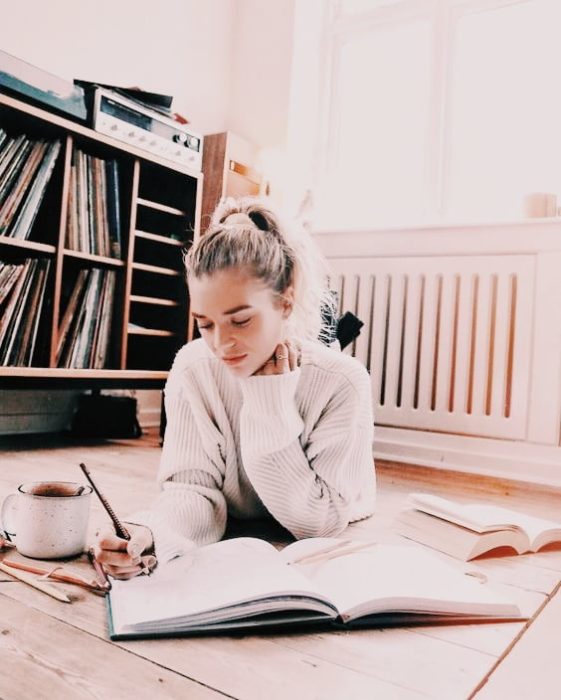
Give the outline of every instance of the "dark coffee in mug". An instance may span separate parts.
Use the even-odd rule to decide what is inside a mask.
[[[55,482],[43,482],[41,483],[33,484],[28,488],[30,489],[23,492],[36,496],[51,497],[70,497],[80,495],[82,487],[77,487],[77,485],[73,483]]]

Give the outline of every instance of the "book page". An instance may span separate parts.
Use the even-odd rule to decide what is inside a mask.
[[[421,493],[409,494],[408,504],[412,507],[472,529],[477,532],[487,532],[495,530],[516,528],[526,532],[531,542],[540,531],[552,529],[561,529],[561,524],[527,515],[523,513],[499,506],[485,504],[471,503],[465,504],[452,501],[431,494]]]
[[[316,563],[294,564],[291,568],[299,569],[317,585],[337,606],[345,619],[386,611],[421,612],[449,614],[518,615],[519,611],[516,605],[500,596],[474,578],[466,575],[463,570],[445,562],[437,555],[415,545],[384,545],[380,544],[345,556],[339,556]]]
[[[458,559],[466,561],[494,548],[508,546],[512,547],[519,553],[527,550],[529,546],[527,535],[523,532],[517,529],[498,530],[480,533],[442,518],[415,509],[401,511],[393,523],[393,527],[397,533],[409,539],[446,553]]]
[[[117,632],[124,627],[159,620],[183,620],[196,617],[204,622],[204,613],[250,601],[277,596],[306,596],[322,601],[326,599],[313,584],[301,573],[284,563],[273,546],[262,540],[251,538],[236,538],[199,548],[164,565],[158,567],[150,577],[140,576],[128,581],[115,580],[110,594],[114,628]],[[318,603],[318,610],[326,611],[327,606]],[[295,600],[294,607],[298,610],[298,604]]]

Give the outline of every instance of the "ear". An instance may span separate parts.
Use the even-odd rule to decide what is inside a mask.
[[[294,303],[294,290],[292,286],[289,286],[283,293],[280,299],[281,306],[283,319],[287,319],[291,314],[293,309]]]

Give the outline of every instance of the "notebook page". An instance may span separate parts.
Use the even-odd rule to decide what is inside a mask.
[[[297,571],[285,565],[271,545],[261,540],[250,538],[236,538],[199,548],[160,567],[149,577],[142,576],[126,581],[115,580],[110,595],[115,629],[120,630],[122,626],[150,621],[189,616],[265,596],[290,592],[314,596],[318,594],[316,586]]]
[[[299,568],[309,577],[331,598],[342,612],[364,607],[364,603],[372,600],[372,605],[366,606],[370,612],[390,610],[469,613],[486,613],[501,609],[506,600],[474,578],[466,575],[462,569],[449,564],[436,555],[416,546],[388,545],[378,545],[346,556],[337,557],[317,564],[296,564],[292,568]],[[510,614],[517,614],[515,605]]]

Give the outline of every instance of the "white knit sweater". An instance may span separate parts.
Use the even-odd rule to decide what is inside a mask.
[[[197,545],[218,541],[223,536],[228,513],[243,520],[271,515],[297,538],[338,535],[351,521],[372,515],[375,496],[375,475],[372,453],[373,423],[370,380],[365,368],[353,358],[317,343],[304,343],[301,366],[293,372],[270,376],[235,377],[210,351],[203,340],[199,339],[184,346],[177,354],[166,385],[165,394],[167,425],[158,478],[161,490],[151,509],[130,517],[128,521],[147,525],[152,530],[158,559],[165,561]]]

